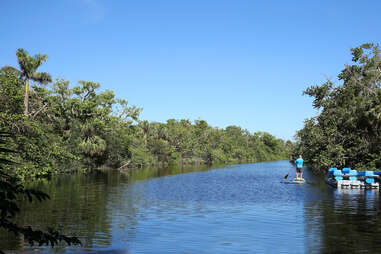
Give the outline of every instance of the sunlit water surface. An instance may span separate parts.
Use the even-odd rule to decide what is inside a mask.
[[[289,182],[294,175],[294,167],[287,161],[261,163],[236,165],[209,169],[139,170],[122,174],[115,172],[93,174],[89,176],[61,176],[49,182],[37,183],[33,186],[50,193],[51,200],[46,202],[22,205],[25,210],[18,218],[18,222],[40,228],[54,227],[79,237],[83,243],[82,247],[41,248],[24,246],[17,237],[0,233],[0,248],[17,253],[51,253],[55,252],[80,253],[260,253],[381,253],[381,225],[379,191],[349,190],[335,190],[325,185],[321,178],[306,170],[305,174],[306,184],[293,184]],[[292,172],[285,183],[283,178],[288,172]]]

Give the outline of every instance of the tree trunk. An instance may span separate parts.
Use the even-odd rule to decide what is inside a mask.
[[[25,108],[24,115],[27,116],[29,112],[29,81],[27,80],[25,80],[25,91],[24,104]]]

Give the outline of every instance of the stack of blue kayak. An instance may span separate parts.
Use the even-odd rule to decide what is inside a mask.
[[[379,181],[381,172],[365,171],[361,172],[357,172],[357,170],[353,170],[350,168],[344,168],[340,170],[336,168],[330,168],[327,175],[325,179],[326,183],[336,188],[379,188]]]

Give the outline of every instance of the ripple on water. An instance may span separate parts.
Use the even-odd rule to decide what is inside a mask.
[[[48,215],[43,207],[34,207],[29,211],[28,215],[36,225],[44,225],[44,220],[52,224],[63,225],[71,230],[79,230],[86,240],[86,244],[83,249],[67,248],[65,252],[146,253],[313,253],[350,252],[354,250],[360,252],[381,253],[381,226],[379,191],[334,190],[326,186],[321,179],[305,171],[306,184],[282,184],[284,175],[291,172],[288,181],[293,177],[294,167],[286,161],[236,165],[199,172],[194,172],[136,181],[125,181],[118,176],[99,175],[80,180],[73,178],[59,182],[62,190],[56,187],[55,199],[48,202],[49,208],[57,211],[53,216]],[[40,249],[45,253],[51,249]]]

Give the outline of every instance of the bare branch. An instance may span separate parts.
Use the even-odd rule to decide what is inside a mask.
[[[41,111],[42,111],[47,108],[48,104],[44,104],[46,105],[42,105],[44,106],[42,107],[32,115],[33,120]]]

